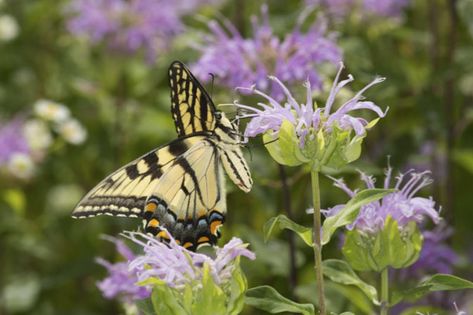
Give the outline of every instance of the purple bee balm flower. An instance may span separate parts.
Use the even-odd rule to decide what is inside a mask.
[[[164,243],[151,236],[142,233],[128,232],[126,236],[139,245],[143,247],[144,255],[136,257],[129,262],[129,270],[137,273],[138,281],[142,282],[151,279],[159,279],[165,282],[168,286],[179,289],[187,285],[191,285],[195,280],[199,281],[202,277],[204,264],[208,264],[211,273],[216,284],[221,284],[229,281],[237,258],[243,256],[251,259],[255,259],[255,254],[247,249],[247,244],[244,244],[240,239],[234,238],[222,248],[216,250],[216,257],[213,259],[206,255],[189,251],[177,244],[172,237],[168,243]]]
[[[344,103],[336,110],[332,111],[336,96],[343,87],[354,80],[353,76],[349,75],[347,79],[339,82],[339,77],[343,69],[343,63],[340,63],[339,69],[324,107],[319,108],[313,104],[312,97],[311,81],[305,81],[306,93],[306,99],[305,103],[298,103],[284,84],[276,77],[269,77],[269,79],[279,86],[285,95],[286,101],[283,103],[277,101],[269,95],[259,90],[255,87],[238,89],[259,95],[266,99],[266,103],[258,103],[259,108],[236,103],[234,104],[245,112],[238,118],[252,118],[245,129],[245,136],[252,137],[271,131],[277,133],[283,121],[286,120],[293,124],[300,141],[300,145],[302,148],[307,140],[313,140],[315,134],[321,131],[330,134],[335,127],[354,132],[355,136],[360,137],[365,136],[368,125],[368,121],[361,117],[357,117],[353,116],[352,111],[362,109],[367,109],[373,111],[379,118],[384,117],[387,111],[383,112],[380,107],[372,102],[363,100],[363,93],[372,86],[385,80],[382,78],[377,78],[358,92],[355,96]]]
[[[263,21],[259,22],[255,16],[252,20],[253,28],[253,35],[249,38],[245,38],[241,35],[233,24],[226,19],[222,25],[215,21],[209,22],[208,26],[211,33],[207,36],[205,45],[197,47],[202,53],[201,58],[192,67],[195,74],[203,81],[209,81],[209,73],[215,74],[221,84],[231,88],[254,85],[274,98],[279,100],[283,98],[284,94],[278,83],[267,82],[267,76],[272,75],[289,84],[308,79],[313,89],[320,88],[322,83],[319,73],[313,70],[317,66],[326,62],[335,63],[341,60],[341,51],[335,42],[335,37],[333,33],[328,33],[326,21],[321,18],[311,25],[307,31],[303,32],[301,26],[308,14],[302,14],[294,30],[282,39],[274,34],[269,24],[268,7],[264,4],[261,9]]]
[[[152,62],[158,53],[166,50],[169,46],[172,39],[184,30],[184,26],[181,20],[182,16],[195,10],[198,6],[216,1],[190,1],[178,0],[172,1],[160,0],[73,0],[68,9],[72,16],[68,23],[68,27],[72,34],[86,37],[94,43],[106,42],[110,48],[123,52],[132,53],[141,50],[145,51],[148,60]]]
[[[403,174],[398,174],[394,187],[398,191],[386,196],[379,201],[373,202],[361,208],[358,216],[353,224],[346,226],[350,230],[354,228],[370,233],[374,233],[382,229],[386,218],[390,216],[397,221],[400,227],[405,226],[409,221],[423,222],[425,217],[429,217],[436,224],[440,222],[439,212],[435,208],[435,203],[432,198],[416,197],[417,192],[432,182],[429,176],[429,172],[425,172],[417,173],[411,170]],[[343,190],[352,198],[358,191],[349,189],[342,179],[336,179],[332,178],[335,186]],[[368,189],[375,188],[375,179],[361,172],[361,178]],[[384,181],[383,188],[387,189],[391,188],[392,167],[388,167]],[[345,205],[338,205],[330,209],[322,211],[327,217],[332,216],[339,212]]]
[[[17,117],[8,122],[0,122],[0,165],[7,163],[14,154],[22,153],[23,154],[29,154],[30,150],[26,139],[23,134],[23,126],[24,122],[22,118]]]
[[[145,287],[137,285],[138,279],[135,270],[129,268],[129,262],[136,258],[131,249],[126,246],[123,241],[112,237],[105,237],[103,238],[114,243],[117,250],[126,261],[115,263],[111,263],[101,258],[97,258],[97,262],[106,268],[108,272],[108,276],[103,280],[97,283],[98,288],[101,290],[104,297],[111,299],[118,297],[124,301],[129,303],[134,300],[143,299],[150,296],[150,291]]]

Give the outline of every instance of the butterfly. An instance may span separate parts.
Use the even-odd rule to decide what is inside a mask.
[[[220,235],[219,228],[225,222],[226,200],[224,173],[241,189],[246,192],[251,191],[252,181],[250,171],[241,151],[241,140],[237,125],[228,119],[223,112],[218,111],[207,92],[184,64],[175,60],[169,67],[169,83],[171,94],[171,111],[178,137],[169,143],[147,153],[119,169],[104,179],[82,198],[72,213],[73,218],[92,217],[98,215],[108,215],[128,217],[139,217],[143,219],[144,231],[164,240],[169,240],[168,231],[182,247],[193,250],[202,245],[215,245]]]

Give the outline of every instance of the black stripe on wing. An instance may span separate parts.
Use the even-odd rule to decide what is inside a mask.
[[[183,136],[200,132],[213,131],[215,127],[216,120],[215,115],[216,109],[210,97],[204,88],[183,63],[176,61],[171,64],[169,71],[169,83],[171,91],[171,111],[175,124],[176,130],[179,136]]]

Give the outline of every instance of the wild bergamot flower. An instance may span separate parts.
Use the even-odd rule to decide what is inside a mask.
[[[398,175],[394,184],[392,184],[392,168],[388,167],[382,188],[387,189],[394,187],[397,191],[387,195],[378,201],[362,206],[353,224],[347,226],[348,230],[342,250],[348,262],[357,270],[370,270],[381,271],[388,267],[399,269],[412,265],[419,257],[422,248],[423,238],[419,226],[429,219],[436,224],[440,222],[439,210],[437,210],[433,199],[417,196],[418,192],[432,182],[427,171],[418,173],[411,170],[403,174]],[[344,191],[352,198],[358,191],[349,189],[342,179],[334,179],[334,185]],[[368,189],[375,189],[375,179],[361,172],[361,178]],[[327,217],[334,216],[345,207],[341,204],[323,212]]]
[[[266,102],[260,102],[255,106],[249,106],[235,102],[236,106],[244,112],[238,118],[251,118],[244,133],[245,137],[253,137],[262,134],[267,147],[273,158],[281,164],[292,165],[298,165],[304,163],[312,163],[315,168],[326,166],[338,167],[357,159],[361,151],[361,144],[367,130],[374,126],[379,119],[385,116],[386,112],[373,102],[364,100],[363,93],[372,86],[385,80],[379,76],[335,110],[333,110],[336,96],[343,87],[355,79],[350,74],[348,78],[339,82],[339,78],[344,66],[341,63],[328,97],[323,108],[313,103],[311,85],[309,81],[305,82],[306,94],[306,102],[297,102],[287,87],[276,77],[270,75],[269,79],[277,84],[285,95],[285,102],[280,102],[255,87],[238,89],[263,97]],[[366,109],[375,113],[379,117],[371,121],[353,114],[354,110]]]
[[[200,58],[193,66],[193,70],[201,80],[206,81],[210,80],[209,73],[215,74],[221,84],[233,89],[239,86],[248,86],[255,84],[256,88],[279,100],[284,99],[284,94],[279,84],[266,79],[268,75],[273,75],[289,85],[308,79],[312,88],[321,89],[323,79],[319,72],[314,69],[326,63],[336,64],[341,58],[341,49],[337,46],[335,34],[327,31],[327,22],[320,16],[305,32],[301,28],[307,17],[307,12],[302,13],[294,29],[282,38],[275,34],[269,22],[268,7],[264,4],[261,9],[262,14],[261,21],[254,16],[252,20],[253,29],[250,37],[244,37],[230,21],[226,20],[223,25],[213,20],[207,24],[211,33],[206,37],[204,44],[198,47],[202,54]]]

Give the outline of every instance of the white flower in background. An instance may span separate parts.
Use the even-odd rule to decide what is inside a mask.
[[[55,122],[59,123],[69,119],[70,115],[69,109],[64,105],[53,101],[47,100],[42,99],[37,101],[34,105],[34,110],[37,116],[46,120]]]
[[[12,17],[8,15],[1,15],[0,18],[0,41],[9,41],[13,39],[18,35],[19,31],[19,27],[17,21]]]
[[[22,153],[14,153],[9,160],[7,167],[10,173],[16,177],[23,179],[27,179],[31,178],[34,173],[34,164],[29,155]]]
[[[26,139],[29,146],[33,151],[39,151],[49,148],[53,142],[53,139],[50,130],[48,126],[44,121],[37,119],[31,119],[26,121],[23,127],[23,134]]]
[[[83,126],[81,125],[79,121],[73,118],[71,118],[65,121],[64,121],[57,125],[57,130],[60,135],[68,142],[72,144],[78,145],[83,143],[87,136],[87,132]]]

